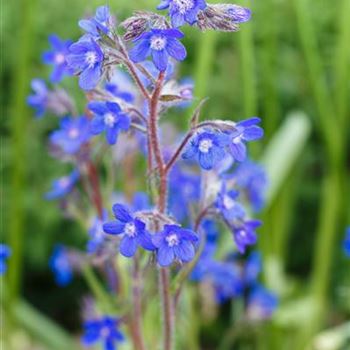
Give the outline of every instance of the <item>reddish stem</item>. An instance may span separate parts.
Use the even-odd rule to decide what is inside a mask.
[[[98,214],[99,218],[103,218],[103,205],[102,198],[99,185],[98,173],[96,168],[92,161],[88,161],[87,163],[87,167],[88,177],[89,179],[92,192],[92,199]]]

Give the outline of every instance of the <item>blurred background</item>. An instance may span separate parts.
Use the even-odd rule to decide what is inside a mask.
[[[186,27],[185,44],[190,55],[181,68],[181,75],[194,78],[196,98],[211,96],[202,114],[206,117],[239,120],[256,115],[261,117],[265,133],[264,140],[252,146],[253,159],[265,164],[270,180],[270,188],[265,209],[261,215],[264,224],[260,232],[258,247],[264,258],[264,283],[280,296],[280,306],[271,322],[261,326],[258,342],[243,341],[233,349],[299,350],[310,349],[323,350],[350,349],[350,262],[341,249],[346,226],[350,224],[350,127],[350,0],[261,0],[235,2],[253,9],[252,21],[242,25],[239,33],[202,33]],[[88,288],[78,277],[68,288],[57,288],[48,267],[48,260],[55,242],[83,248],[86,243],[75,224],[60,217],[56,204],[44,202],[43,196],[55,176],[65,173],[63,167],[47,154],[45,135],[51,120],[36,121],[26,103],[33,77],[48,78],[49,68],[41,63],[41,53],[49,47],[47,40],[48,34],[57,33],[61,38],[75,40],[81,35],[76,21],[106,2],[85,0],[14,0],[1,3],[1,89],[1,169],[3,176],[1,192],[1,239],[11,246],[13,252],[6,277],[6,287],[9,297],[1,308],[9,320],[10,328],[6,333],[13,349],[67,349],[71,338],[79,334],[81,297]],[[106,3],[123,19],[137,9],[155,9],[157,1],[111,0]],[[211,325],[209,343],[220,337],[223,323]],[[79,97],[76,79],[66,79],[63,85]],[[183,127],[186,123],[184,112],[178,124]]]

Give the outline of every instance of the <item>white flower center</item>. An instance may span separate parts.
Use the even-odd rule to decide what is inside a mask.
[[[232,139],[232,143],[237,144],[239,144],[241,142],[242,138],[242,137],[243,136],[239,135],[237,136]]]
[[[95,66],[94,65],[97,61],[97,56],[95,52],[91,51],[90,51],[85,54],[85,59],[86,63],[90,66],[89,67]]]
[[[61,53],[57,53],[55,56],[54,61],[55,59],[55,63],[59,65],[59,64],[63,64],[65,61],[65,56]]]
[[[163,50],[165,48],[167,40],[166,39],[166,38],[161,36],[155,35],[156,36],[152,36],[150,41],[151,43],[150,45],[151,49],[158,50],[156,51]]]
[[[76,139],[79,135],[79,130],[76,128],[72,128],[68,131],[68,135],[70,139]]]
[[[130,237],[134,237],[136,234],[136,228],[134,224],[135,223],[130,222],[128,224],[127,222],[124,229],[124,233],[128,236]]]
[[[177,235],[176,234],[172,234],[168,236],[167,235],[166,240],[167,242],[169,247],[172,247],[179,244],[179,240]]]
[[[208,153],[210,149],[211,149],[213,145],[212,140],[208,139],[203,139],[205,140],[201,140],[199,144],[199,151],[203,153]]]
[[[103,338],[107,338],[110,334],[110,329],[107,327],[103,327],[100,332],[102,333],[100,333]]]
[[[245,230],[239,230],[238,233],[239,236],[243,238],[247,237],[245,236],[247,235]]]
[[[173,0],[173,2],[181,14],[185,14],[186,12],[194,7],[194,3],[193,0]]]
[[[235,204],[235,202],[230,196],[226,195],[225,195],[223,199],[223,203],[225,208],[229,210],[233,208]]]
[[[59,179],[59,187],[61,188],[65,188],[69,186],[70,182],[70,181],[69,177],[65,176],[67,177],[61,177],[63,178]]]
[[[104,122],[107,126],[112,127],[113,127],[116,121],[116,120],[115,116],[111,113],[108,113],[104,115]]]

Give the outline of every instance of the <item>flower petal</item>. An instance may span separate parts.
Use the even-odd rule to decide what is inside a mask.
[[[103,229],[105,233],[112,234],[120,234],[124,232],[125,225],[126,224],[115,221],[111,221],[103,224]]]
[[[230,150],[232,155],[234,159],[241,162],[245,160],[246,156],[246,147],[243,142],[239,142],[241,143],[231,143],[230,146]]]
[[[157,256],[159,265],[163,267],[169,266],[173,261],[175,257],[174,252],[172,248],[165,244],[163,244],[158,250],[158,254]]]
[[[99,81],[102,74],[101,64],[99,64],[94,67],[85,69],[81,74],[79,80],[79,86],[84,90],[91,90],[96,87]]]
[[[169,55],[179,61],[181,61],[185,59],[187,54],[186,50],[183,44],[178,41],[179,40],[173,39],[168,39],[166,49]]]
[[[164,50],[152,50],[152,57],[154,64],[159,71],[165,71],[167,67],[168,61],[168,55],[166,51]]]
[[[212,152],[202,153],[204,152],[199,152],[199,162],[201,167],[206,170],[209,170],[213,168],[214,161]]]
[[[137,63],[138,62],[144,61],[146,58],[150,53],[150,41],[148,40],[142,40],[138,42],[137,42],[133,48],[129,51],[129,56],[132,61]]]
[[[183,241],[178,245],[173,247],[175,255],[179,260],[183,262],[187,262],[191,261],[194,257],[195,255],[195,251],[193,246],[191,242],[187,241]]]
[[[126,235],[125,234],[120,243],[120,252],[123,256],[128,257],[132,257],[135,253],[137,249],[138,246],[136,238],[130,237]]]
[[[116,203],[118,204],[114,204],[112,208],[114,214],[117,219],[124,223],[132,221],[133,219],[128,209],[125,205],[120,204]]]

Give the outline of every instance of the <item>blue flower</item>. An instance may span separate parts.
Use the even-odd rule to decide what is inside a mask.
[[[156,9],[161,10],[169,8],[169,15],[171,19],[172,25],[174,27],[178,27],[182,25],[186,22],[192,26],[197,20],[197,16],[199,11],[205,9],[207,5],[204,0],[162,0],[161,4]]]
[[[228,4],[225,13],[230,16],[233,22],[237,23],[241,23],[249,21],[251,17],[251,10],[247,8],[242,7],[234,4]]]
[[[33,79],[31,82],[31,86],[34,93],[34,94],[31,95],[27,97],[27,102],[29,106],[35,109],[36,109],[36,114],[35,112],[36,117],[42,117],[46,110],[48,101],[48,91],[47,87],[45,83],[42,79]]]
[[[188,216],[191,203],[198,201],[200,196],[200,181],[198,181],[198,175],[188,172],[184,172],[179,166],[174,166],[170,174],[169,189],[170,193],[169,200],[170,212],[175,216],[178,221],[184,221]]]
[[[259,252],[255,251],[250,254],[246,262],[244,269],[244,275],[245,283],[247,286],[251,286],[256,284],[258,277],[259,273],[261,272],[262,264],[262,260],[261,255]]]
[[[117,350],[117,343],[124,341],[125,338],[119,329],[119,319],[109,316],[105,316],[100,319],[91,320],[84,322],[84,334],[82,338],[83,345],[89,346],[93,345],[99,341],[103,343],[103,350]]]
[[[163,231],[152,236],[152,241],[155,247],[158,248],[157,257],[159,265],[163,267],[168,266],[175,260],[177,260],[181,263],[186,263],[190,261],[194,258],[195,254],[195,249],[193,244],[198,241],[198,235],[193,231],[188,229],[184,229],[180,226],[176,225],[164,225]]]
[[[148,194],[144,192],[135,192],[133,196],[132,202],[131,205],[133,211],[139,211],[149,209],[151,208],[151,206]]]
[[[192,138],[190,144],[186,150],[182,155],[182,158],[187,159],[197,158],[198,161],[201,167],[206,170],[210,170],[219,162],[224,158],[226,153],[224,147],[228,144],[228,140],[227,135],[222,133],[210,131],[206,131],[199,133]]]
[[[101,219],[99,216],[95,217],[91,226],[88,231],[88,233],[90,237],[90,239],[87,244],[87,252],[90,253],[95,253],[102,245],[105,239],[105,234],[103,230],[103,223],[107,221],[108,219],[108,214],[107,210],[103,210],[102,217]]]
[[[350,257],[350,227],[348,227],[346,231],[345,240],[344,238],[343,246],[345,254],[349,257]]]
[[[90,127],[89,120],[84,116],[82,116],[77,118],[65,117],[61,119],[60,125],[60,129],[53,132],[50,136],[50,141],[55,145],[59,147],[68,154],[75,154],[80,150],[81,146],[88,142],[91,135],[90,132]]]
[[[9,246],[5,244],[0,243],[0,275],[3,275],[7,270],[7,266],[6,261],[11,255],[11,250]]]
[[[66,286],[72,281],[73,277],[73,271],[69,261],[68,252],[64,246],[60,245],[56,245],[54,249],[53,253],[49,261],[50,268],[54,274],[55,278],[55,282],[60,286]]]
[[[227,221],[230,221],[243,218],[245,215],[245,211],[242,205],[236,201],[239,194],[239,191],[233,190],[227,191],[225,183],[223,184],[217,198],[216,203],[216,207]]]
[[[112,145],[116,143],[119,131],[125,131],[129,129],[131,122],[129,116],[122,112],[119,104],[112,102],[89,102],[88,107],[91,111],[95,113],[95,116],[91,122],[91,130],[92,134],[96,135],[106,131],[106,138],[108,143]]]
[[[115,217],[118,220],[110,222],[104,224],[103,227],[104,232],[111,234],[123,234],[123,237],[120,243],[120,253],[126,257],[131,257],[135,255],[138,245],[147,250],[151,251],[155,249],[152,243],[151,237],[150,233],[146,230],[146,226],[144,222],[137,218],[133,217],[127,207],[121,204],[114,204],[112,209]]]
[[[65,196],[73,190],[75,184],[79,178],[79,172],[75,169],[70,175],[62,177],[58,179],[53,181],[51,190],[45,194],[45,198],[49,200],[59,199]]]
[[[80,73],[79,86],[84,90],[90,90],[94,88],[98,83],[102,75],[102,69],[104,57],[103,53],[101,49],[94,39],[83,38],[75,43],[71,45],[69,49],[70,53],[66,58],[68,65],[76,72]]]
[[[251,161],[244,161],[236,170],[234,174],[238,185],[245,193],[254,211],[257,212],[263,208],[265,200],[265,194],[267,189],[268,183],[267,175],[265,170],[262,166]]]
[[[106,83],[105,88],[106,90],[114,96],[123,100],[126,102],[131,103],[134,101],[134,97],[135,97],[132,93],[120,89],[119,85],[111,83]]]
[[[278,305],[278,297],[272,292],[260,285],[257,285],[251,292],[249,296],[248,301],[247,313],[249,318],[253,320],[265,320],[271,318],[272,314],[276,309]]]
[[[184,46],[177,40],[183,38],[183,33],[176,29],[153,29],[148,32],[144,33],[134,40],[136,43],[133,49],[129,53],[131,60],[135,62],[135,63],[144,61],[149,55],[152,55],[152,59],[156,68],[160,71],[166,71],[168,64],[169,56],[173,57],[176,60],[180,61],[184,60],[187,54]]]
[[[237,248],[240,253],[244,253],[246,249],[247,246],[255,244],[257,240],[257,236],[255,231],[260,225],[261,227],[261,221],[257,220],[248,220],[233,228],[233,232],[234,238]]]
[[[47,64],[53,65],[53,70],[51,74],[50,79],[53,83],[57,83],[61,81],[64,74],[71,75],[72,71],[68,68],[66,60],[66,56],[67,56],[69,52],[69,48],[73,41],[67,40],[62,40],[56,35],[49,36],[49,41],[52,47],[52,51],[48,51],[44,53],[42,58],[44,63]]]
[[[229,134],[230,141],[229,145],[229,149],[231,154],[235,160],[240,161],[244,161],[246,157],[246,149],[245,142],[260,139],[263,135],[263,129],[256,125],[261,121],[260,118],[254,117],[238,123],[235,125],[236,130]]]
[[[100,35],[99,31],[103,32],[103,33],[108,35],[113,28],[114,23],[112,18],[110,14],[109,7],[107,6],[101,6],[96,9],[95,17],[88,19],[84,19],[79,21],[79,26],[89,35],[95,39],[99,39]]]

